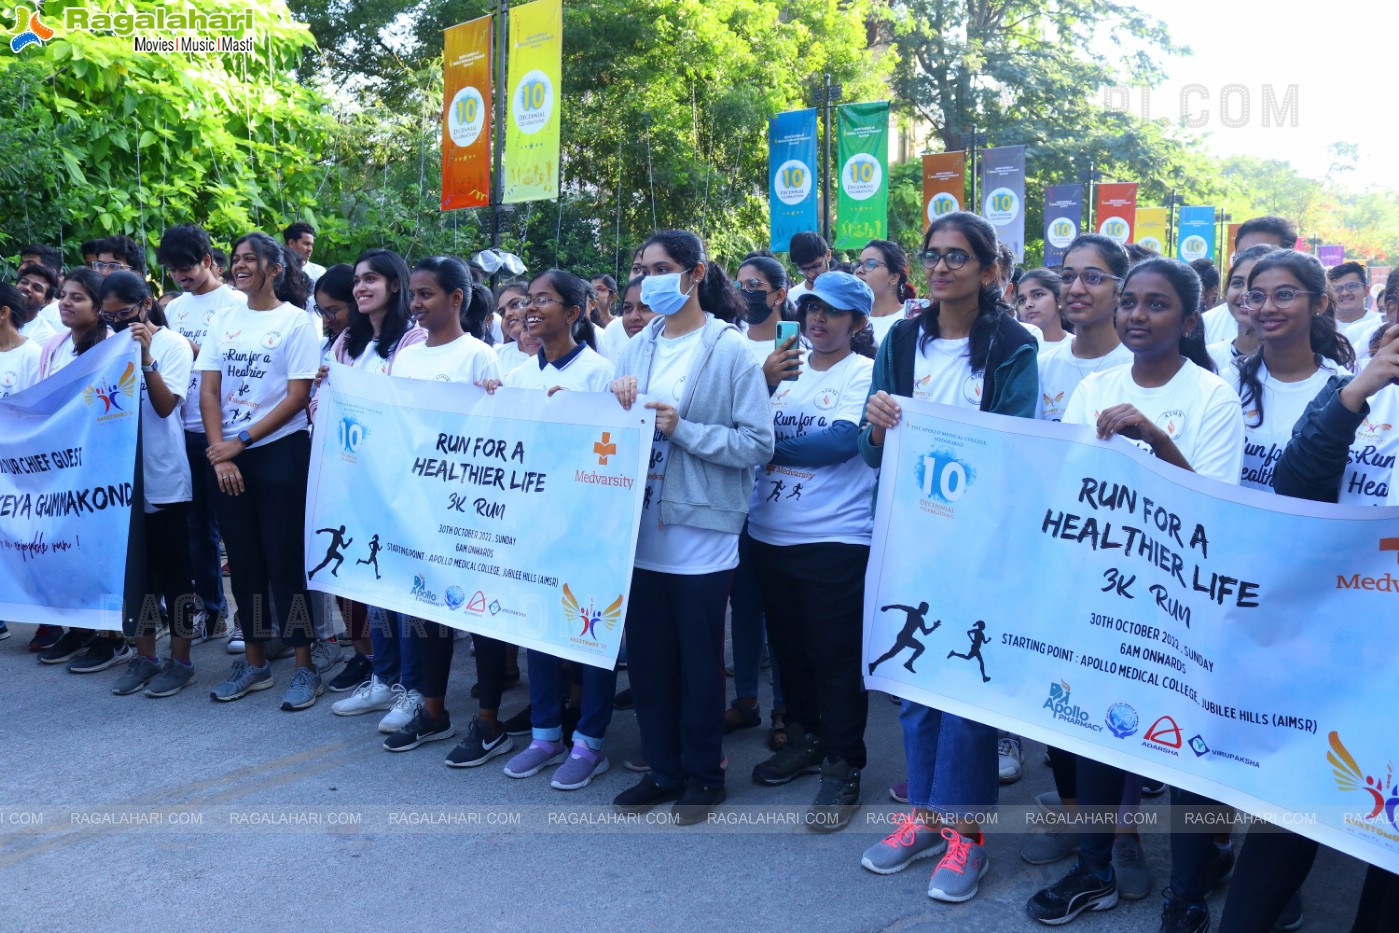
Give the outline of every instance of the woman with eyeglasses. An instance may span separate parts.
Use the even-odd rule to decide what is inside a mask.
[[[1248,277],[1257,261],[1265,255],[1279,248],[1271,244],[1260,244],[1236,253],[1231,264],[1225,284],[1224,303],[1237,323],[1237,334],[1210,344],[1206,348],[1218,372],[1225,373],[1236,360],[1245,358],[1257,352],[1261,345],[1260,339],[1250,323],[1249,312],[1244,303],[1244,297],[1248,290]]]
[[[1042,335],[1039,345],[1040,356],[1073,337],[1073,326],[1064,315],[1061,304],[1064,283],[1060,275],[1051,269],[1039,268],[1025,272],[1016,287],[1015,303],[1017,318],[1023,323],[1037,327]]]
[[[859,442],[860,453],[871,468],[881,466],[886,432],[898,427],[902,413],[894,395],[1033,419],[1038,389],[1035,338],[1016,321],[1001,297],[995,229],[987,220],[961,210],[938,218],[928,228],[919,257],[927,276],[931,306],[920,317],[895,324],[878,352]],[[928,896],[948,903],[973,899],[988,865],[979,824],[997,803],[999,786],[998,737],[996,728],[905,700],[900,715],[908,772],[908,798],[914,809],[885,840],[867,849],[861,861],[864,868],[882,875],[900,871],[917,859],[942,856],[929,881]]]
[[[872,291],[874,298],[873,308],[869,320],[876,346],[882,342],[894,324],[903,319],[914,316],[922,310],[922,305],[913,301],[917,295],[909,281],[910,269],[907,254],[898,244],[887,240],[872,240],[866,246],[855,263],[854,272]]]
[[[529,306],[526,284],[517,282],[499,287],[495,292],[497,314],[501,317],[504,342],[496,348],[499,370],[502,375],[507,375],[515,369],[533,358],[539,351],[539,342],[525,329],[525,316]]]

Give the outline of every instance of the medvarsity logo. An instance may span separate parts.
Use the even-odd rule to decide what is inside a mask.
[[[609,631],[613,630],[620,619],[623,596],[620,595],[604,609],[598,610],[592,598],[585,607],[572,592],[569,586],[566,582],[563,587],[563,596],[561,601],[567,617],[581,624],[581,630],[574,638],[596,641],[596,626],[600,623]]]
[[[593,451],[598,457],[598,465],[607,465],[609,457],[613,456],[617,454],[617,445],[611,441],[611,437],[610,432],[603,432],[600,440],[593,445]]]
[[[1388,839],[1399,840],[1391,831],[1399,831],[1399,783],[1395,782],[1393,762],[1387,764],[1384,779],[1378,778],[1378,772],[1366,774],[1340,739],[1338,732],[1332,731],[1329,735],[1329,750],[1326,757],[1331,766],[1337,787],[1343,792],[1362,791],[1369,795],[1370,811],[1358,819],[1361,823],[1370,825]],[[1389,825],[1388,831],[1382,825],[1386,819]],[[1347,816],[1348,824],[1353,817]]]
[[[1365,576],[1355,573],[1348,575],[1338,574],[1336,589],[1355,589],[1393,593],[1399,593],[1399,579],[1387,570],[1384,575],[1379,577]],[[1395,552],[1397,562],[1399,559],[1399,537],[1379,538],[1378,547],[1379,552]]]
[[[100,382],[94,382],[83,389],[82,396],[84,403],[91,407],[100,402],[104,405],[98,419],[115,414],[119,416],[128,413],[122,401],[135,399],[136,389],[135,364],[129,362],[121,377],[114,383],[108,384]]]

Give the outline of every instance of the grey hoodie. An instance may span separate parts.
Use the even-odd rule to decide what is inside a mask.
[[[753,494],[754,467],[768,463],[774,452],[774,434],[768,391],[761,371],[748,352],[745,338],[737,328],[708,315],[701,332],[702,350],[677,408],[679,421],[672,435],[660,493],[660,521],[736,534],[742,530]],[[647,393],[655,350],[667,319],[659,315],[627,344],[617,364],[617,376],[636,376],[640,395]]]

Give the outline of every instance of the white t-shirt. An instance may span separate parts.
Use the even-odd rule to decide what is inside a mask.
[[[499,345],[495,348],[499,369],[503,376],[508,375],[515,369],[532,359],[532,357],[520,350],[518,342],[513,341]]]
[[[63,339],[49,359],[47,369],[40,365],[39,376],[41,380],[53,375],[77,358],[71,331],[65,333]]]
[[[540,356],[536,356],[506,375],[503,382],[507,387],[546,390],[558,386],[574,391],[593,392],[608,392],[615,375],[615,365],[584,344],[579,344],[574,351],[555,363],[540,364]]]
[[[733,569],[738,563],[738,534],[675,524],[662,526],[660,520],[660,501],[670,444],[670,438],[657,429],[654,435],[634,565],[639,569],[676,574],[697,575]],[[702,329],[677,338],[659,337],[651,366],[647,394],[655,400],[678,407],[703,350]]]
[[[1355,322],[1341,327],[1341,332],[1352,345],[1356,356],[1355,373],[1359,372],[1371,357],[1369,346],[1375,332],[1384,326],[1384,318],[1382,314],[1371,311]]]
[[[923,340],[920,335],[914,361],[913,398],[965,408],[979,409],[985,375],[972,372],[970,360],[970,338]]]
[[[1070,337],[1037,356],[1040,390],[1036,416],[1039,420],[1062,421],[1069,400],[1080,383],[1091,374],[1131,363],[1133,359],[1131,352],[1120,343],[1104,356],[1090,359],[1081,359],[1073,354],[1072,347],[1074,338]]]
[[[605,357],[615,363],[619,358],[630,339],[621,320],[617,319],[597,336],[598,352]]]
[[[1239,331],[1238,322],[1234,317],[1227,303],[1223,303],[1205,312],[1202,317],[1205,334],[1205,343],[1209,345],[1224,340],[1233,340],[1237,338]]]
[[[19,328],[19,332],[31,341],[42,345],[46,341],[53,335],[64,329],[60,323],[56,328],[43,314],[43,309],[26,324]]]
[[[1263,423],[1258,425],[1258,405],[1252,397],[1244,402],[1245,389],[1240,380],[1238,366],[1232,365],[1221,374],[1229,384],[1234,387],[1242,403],[1244,426],[1244,452],[1240,486],[1271,492],[1275,467],[1292,435],[1293,429],[1308,405],[1335,372],[1334,366],[1328,362],[1303,381],[1288,383],[1280,382],[1269,374],[1265,363],[1260,362],[1257,375],[1263,389]]]
[[[358,370],[376,375],[388,375],[391,368],[391,358],[383,358],[378,352],[378,339],[371,337],[361,354],[352,360],[351,367]]]
[[[261,312],[238,306],[221,312],[211,324],[196,362],[196,370],[221,372],[221,401],[223,439],[228,440],[255,424],[287,396],[289,380],[314,380],[320,357],[315,331],[307,312],[286,302],[274,309]],[[286,424],[250,446],[258,447],[309,428],[304,409],[296,411]]]
[[[1205,350],[1215,364],[1217,372],[1222,375],[1226,374],[1229,369],[1240,356],[1235,349],[1233,339],[1220,341],[1208,345]]]
[[[1237,394],[1222,378],[1187,361],[1164,387],[1142,388],[1133,379],[1130,364],[1091,374],[1082,381],[1071,397],[1063,418],[1064,423],[1095,426],[1100,412],[1116,405],[1131,404],[1166,431],[1196,473],[1234,485],[1239,482],[1243,457],[1243,418]],[[1151,453],[1149,445],[1139,441],[1130,442]]]
[[[1057,347],[1072,341],[1074,335],[1066,333],[1064,337],[1057,341],[1050,341],[1041,337],[1039,341],[1038,355],[1042,356]]]
[[[874,339],[876,346],[881,345],[896,322],[906,319],[906,314],[896,312],[888,315],[870,318],[869,322],[873,330]]]
[[[824,542],[869,545],[872,532],[872,493],[876,475],[857,454],[841,464],[818,466],[769,466],[758,471],[758,481],[749,515],[749,534],[754,540],[782,546]],[[823,373],[807,368],[795,382],[784,383],[771,398],[776,438],[779,442],[820,432],[839,421],[859,425],[872,379],[873,361],[854,352]]]
[[[225,285],[220,285],[206,294],[198,295],[186,292],[174,299],[166,309],[166,317],[170,328],[201,348],[211,323],[218,314],[227,309],[246,306],[246,294]],[[192,371],[189,387],[177,393],[184,397],[180,415],[182,425],[187,432],[204,434],[199,402],[199,376],[197,371]]]
[[[768,358],[775,350],[775,344],[773,339],[753,339],[749,337],[745,328],[745,345],[751,357],[761,371]],[[799,337],[798,346],[802,343],[801,338]]]
[[[29,338],[13,349],[0,352],[0,398],[4,398],[28,388],[39,380],[39,363],[42,353],[42,347],[39,341]]]
[[[1388,385],[1369,400],[1370,411],[1357,430],[1355,439],[1348,452],[1348,462],[1340,485],[1338,501],[1342,504],[1361,505],[1399,504],[1393,500],[1395,484],[1393,478],[1395,459],[1399,452],[1399,387]]]
[[[188,341],[167,326],[156,331],[151,340],[151,354],[157,370],[150,378],[140,373],[141,417],[144,493],[147,506],[190,501],[192,497],[191,475],[185,447],[183,424],[180,405],[167,417],[161,418],[150,403],[147,380],[158,376],[174,396],[182,397],[191,384],[194,356]],[[129,333],[121,332],[108,339],[131,339]]]
[[[399,350],[392,364],[391,375],[405,378],[474,384],[487,379],[500,379],[495,353],[484,342],[468,334],[462,336],[444,345],[429,348],[425,343],[412,344]]]
[[[317,280],[324,275],[326,271],[325,267],[313,261],[307,260],[303,267],[303,271],[311,281],[314,290],[314,285]]]

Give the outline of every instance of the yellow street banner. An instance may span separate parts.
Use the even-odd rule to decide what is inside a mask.
[[[515,203],[558,198],[560,182],[560,128],[562,21],[561,0],[538,0],[509,9],[508,48],[507,60],[510,90],[504,159],[504,203]]]

